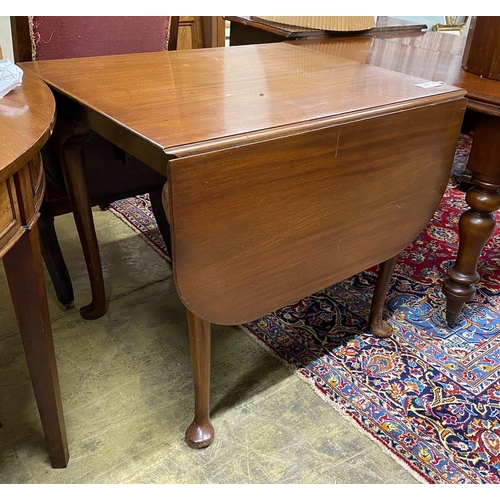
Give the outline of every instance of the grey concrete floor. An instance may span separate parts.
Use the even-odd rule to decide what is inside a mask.
[[[68,215],[56,218],[62,246],[75,288],[75,308],[65,311],[58,306],[49,279],[47,283],[54,338],[71,457],[67,469],[51,469],[9,294],[2,267],[0,272],[0,482],[6,484],[37,483],[91,484],[144,483],[171,484],[236,483],[275,484],[326,484],[419,483],[414,477],[325,402],[305,383],[239,328],[215,326],[213,330],[211,408],[216,437],[212,446],[203,450],[191,450],[184,442],[184,430],[192,419],[194,404],[185,310],[177,296],[168,264],[134,232],[110,212],[94,210],[109,302],[108,314],[98,320],[86,321],[79,316],[79,308],[89,302],[89,284],[72,217]]]

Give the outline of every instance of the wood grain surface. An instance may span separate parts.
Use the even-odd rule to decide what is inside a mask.
[[[282,44],[262,45],[76,59],[22,63],[24,69],[32,71],[76,105],[71,111],[73,115],[105,137],[140,159],[151,160],[144,150],[165,150],[175,156],[205,149],[214,149],[248,143],[249,135],[258,139],[264,131],[269,138],[280,136],[298,126],[320,127],[332,120],[352,120],[356,113],[367,115],[403,106],[420,105],[423,99],[438,103],[446,93],[450,98],[457,97],[462,91],[445,85],[438,88],[424,89],[414,86],[422,80],[411,77]],[[166,172],[158,158],[152,166]]]
[[[441,198],[449,177],[460,126],[465,108],[465,99],[460,99],[437,105],[408,110],[218,152],[172,160],[169,173],[170,220],[172,225],[174,274],[179,294],[186,306],[207,321],[225,324],[239,324],[259,317],[392,257],[411,243],[431,217]]]
[[[469,108],[498,115],[500,110],[500,94],[500,85],[498,80],[485,78],[465,70],[462,65],[462,60],[467,37],[453,35],[443,32],[430,32],[407,34],[378,35],[373,37],[348,37],[332,40],[310,41],[306,40],[287,42],[287,43],[317,51],[395,71],[432,81],[444,81],[446,84],[466,89],[469,101]]]
[[[49,88],[35,76],[27,72],[23,76],[23,85],[10,92],[0,100],[0,182],[13,174],[15,170],[24,165],[35,156],[49,137],[54,125],[55,117],[55,102]]]

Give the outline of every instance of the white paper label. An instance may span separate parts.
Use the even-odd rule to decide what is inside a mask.
[[[435,82],[433,81],[429,81],[427,82],[422,83],[418,84],[415,84],[415,86],[423,88],[431,88],[440,86],[445,85],[445,82],[439,81]]]
[[[7,59],[2,59],[0,62],[0,98],[2,98],[9,92],[15,88],[21,85],[22,81],[23,72],[21,68],[17,66],[12,63]]]

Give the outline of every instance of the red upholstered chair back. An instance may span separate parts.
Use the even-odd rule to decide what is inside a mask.
[[[32,58],[34,60],[67,58],[171,50],[175,47],[169,46],[172,17],[168,16],[157,17],[147,16],[29,16],[29,23]]]
[[[102,16],[11,16],[11,24],[14,58],[15,62],[38,60],[98,56],[171,50],[176,50],[179,20],[179,16],[148,17]],[[170,240],[169,228],[161,201],[161,191],[166,181],[165,177],[137,159],[129,155],[90,129],[89,134],[90,140],[83,147],[83,152],[90,205],[106,206],[113,201],[149,192],[155,217],[166,244]],[[69,200],[63,173],[55,152],[53,141],[49,140],[42,150],[43,161],[47,182],[45,199],[42,205],[39,227],[44,258],[60,302],[65,305],[72,303],[74,298],[70,278],[58,243],[54,223],[54,216],[72,211],[73,207]],[[97,275],[102,273],[95,238],[92,220],[85,219],[85,230],[80,235],[84,256],[90,255],[91,264],[87,263],[92,290],[100,289],[101,285]],[[98,309],[104,312],[103,293],[97,293]],[[78,206],[83,218],[88,217],[87,212]],[[82,62],[82,74],[86,68]]]
[[[11,16],[11,24],[14,58],[15,62],[35,60],[93,56],[171,50],[175,50],[177,46],[179,16],[162,16],[158,17],[148,16]]]
[[[15,62],[22,61],[71,58],[171,50],[176,50],[179,16],[27,16],[11,18]],[[116,148],[106,141],[92,132],[93,141],[84,148],[90,193],[92,198],[105,198],[110,195],[128,194],[138,190],[139,192],[160,182],[161,176],[149,168],[125,168],[116,153]],[[47,159],[44,164],[48,179],[46,199],[58,199],[64,188],[63,176],[60,167]],[[129,171],[128,175],[121,175],[118,180],[111,173],[115,168]],[[114,177],[113,183],[108,181]]]
[[[38,60],[71,58],[171,50],[176,50],[179,20],[178,16],[12,16],[11,23],[14,58],[15,62]],[[162,185],[164,178],[158,173],[134,159],[124,164],[123,153],[92,131],[92,141],[84,147],[89,188],[92,200],[100,200],[145,192],[154,186]],[[47,156],[44,160],[47,182],[46,200],[57,200],[66,196],[62,172],[57,162]],[[48,145],[42,152],[49,151]],[[112,174],[119,171],[120,175]]]

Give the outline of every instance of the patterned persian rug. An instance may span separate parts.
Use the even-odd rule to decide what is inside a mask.
[[[242,327],[314,388],[318,394],[385,449],[420,481],[430,483],[500,483],[500,227],[486,246],[478,267],[481,277],[475,298],[465,306],[459,326],[449,329],[444,320],[445,299],[441,291],[443,276],[456,255],[458,241],[457,226],[460,214],[466,209],[464,194],[458,190],[458,175],[465,169],[471,140],[462,135],[456,154],[452,175],[443,199],[433,218],[417,238],[399,257],[386,302],[388,315],[396,333],[389,339],[377,339],[368,330],[369,307],[376,279],[375,268],[363,272]],[[166,258],[166,249],[153,219],[147,195],[113,203],[111,210],[139,233]]]

